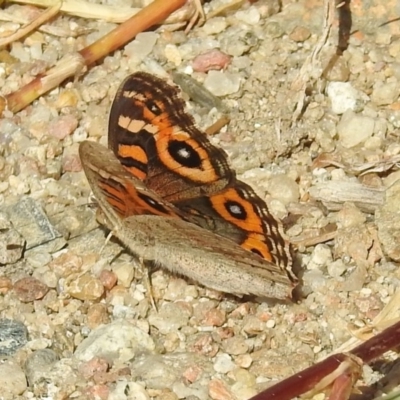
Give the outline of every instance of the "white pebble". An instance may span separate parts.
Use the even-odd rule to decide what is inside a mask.
[[[328,274],[332,277],[336,279],[343,275],[347,268],[341,259],[339,259],[337,260],[332,262],[328,264],[327,271],[328,269]]]
[[[11,46],[11,50],[10,52],[11,56],[12,56],[18,59],[22,62],[29,62],[30,60],[30,56],[28,52],[21,42],[13,42]]]
[[[130,64],[138,65],[145,57],[151,53],[156,42],[159,36],[157,33],[151,32],[143,32],[138,34],[134,40],[126,46],[125,45],[124,53],[129,59]]]
[[[253,6],[251,6],[246,10],[236,11],[235,16],[238,20],[248,24],[251,25],[255,25],[259,23],[260,19],[260,14],[257,8]]]
[[[371,137],[373,133],[374,129],[374,120],[373,118],[355,114],[352,110],[347,110],[343,115],[337,127],[339,138],[340,143],[346,148],[351,148],[356,146],[362,143],[367,139]]]
[[[31,57],[34,59],[41,59],[42,55],[42,44],[40,43],[34,43],[30,48]]]
[[[332,262],[332,256],[331,249],[326,245],[322,244],[318,244],[314,249],[307,267],[308,270],[319,269],[323,266],[327,265],[328,263]]]
[[[239,90],[241,78],[238,74],[233,74],[221,71],[210,70],[208,73],[206,78],[204,82],[204,86],[213,94],[217,96],[224,96],[235,93]]]
[[[321,352],[322,348],[321,346],[316,346],[313,348],[313,352],[316,354],[320,352]]]
[[[202,28],[204,32],[208,35],[212,35],[217,34],[225,30],[227,26],[227,23],[225,18],[221,17],[216,17],[210,19],[206,21]]]
[[[146,333],[139,329],[131,323],[122,320],[118,320],[106,325],[102,325],[91,332],[89,336],[78,345],[74,355],[75,358],[81,361],[88,361],[94,357],[107,357],[112,362],[116,360],[124,361],[132,358],[135,354],[154,351],[155,347],[153,339]]]
[[[359,93],[356,89],[352,87],[351,83],[347,82],[329,82],[327,89],[327,94],[331,102],[332,111],[336,114],[343,114],[347,110],[356,110],[360,101],[360,97]]]
[[[274,328],[276,324],[276,321],[273,319],[271,319],[267,321],[266,324],[266,328]]]
[[[167,44],[164,51],[165,57],[166,57],[168,61],[172,62],[175,66],[177,66],[181,65],[182,61],[182,57],[176,45],[171,44]]]
[[[225,374],[231,371],[236,367],[230,356],[227,354],[223,353],[216,356],[216,359],[213,366],[215,371],[220,373],[224,373]]]

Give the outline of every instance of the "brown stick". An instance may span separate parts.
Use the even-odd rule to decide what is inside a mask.
[[[169,16],[173,12],[185,4],[187,0],[171,0],[167,1],[163,0],[156,0],[144,8],[135,15],[105,36],[79,52],[85,58],[85,65],[88,65],[114,51],[129,41],[139,33],[161,22]]]
[[[22,38],[49,20],[58,13],[61,7],[61,2],[59,2],[54,5],[46,10],[42,13],[37,18],[32,21],[28,22],[14,33],[4,38],[0,38],[0,47],[3,47]]]
[[[51,69],[44,74],[37,76],[35,79],[19,90],[8,95],[3,100],[0,96],[0,116],[6,106],[10,112],[14,113],[19,111],[43,94],[59,85],[67,78],[79,74],[84,66],[88,66],[132,40],[137,34],[149,28],[154,25],[159,24],[170,14],[185,4],[187,0],[156,0],[143,9],[102,38],[77,53],[68,55],[59,61],[56,66]]]

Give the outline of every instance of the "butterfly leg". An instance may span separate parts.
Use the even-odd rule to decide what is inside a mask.
[[[143,275],[144,282],[147,292],[148,293],[150,302],[154,310],[154,311],[158,312],[158,310],[156,304],[154,300],[153,291],[151,283],[150,268],[146,267],[144,259],[141,257],[139,257],[139,263],[141,271]]]
[[[114,234],[113,231],[110,231],[105,240],[104,243],[100,249],[99,255],[100,254],[102,254],[106,246]]]
[[[188,33],[196,23],[197,21],[199,26],[201,25],[205,22],[206,18],[203,8],[201,0],[194,0],[193,3],[195,10],[185,30],[185,33]]]

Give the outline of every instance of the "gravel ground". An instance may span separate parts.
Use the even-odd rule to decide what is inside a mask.
[[[76,79],[47,94],[16,115],[6,112],[0,122],[0,370],[0,399],[211,399],[216,400],[247,399],[278,380],[287,377],[336,351],[351,338],[362,337],[357,330],[368,327],[388,303],[394,311],[390,318],[398,318],[399,303],[393,300],[399,285],[400,237],[400,139],[400,47],[398,22],[380,26],[395,16],[395,1],[368,1],[352,4],[353,25],[348,48],[336,60],[337,24],[320,52],[313,53],[322,37],[324,12],[323,2],[264,0],[252,4],[241,2],[236,9],[216,16],[191,31],[155,31],[144,34]],[[282,219],[287,233],[296,248],[296,270],[302,281],[297,303],[260,302],[255,299],[240,299],[216,293],[157,269],[152,275],[153,295],[159,311],[152,309],[143,274],[136,260],[113,239],[102,249],[107,233],[97,225],[88,184],[81,167],[77,150],[80,142],[90,137],[106,145],[107,113],[120,81],[137,69],[168,77],[173,72],[188,75],[217,97],[201,96],[191,80],[185,98],[199,126],[205,129],[226,114],[231,122],[211,139],[228,153],[233,167],[266,200],[273,214]],[[112,23],[60,16],[47,26],[65,36],[56,36],[38,31],[0,53],[0,86],[4,95],[17,90],[68,52],[79,50],[114,28]],[[390,353],[386,360],[365,369],[359,386],[370,386],[370,399],[399,385],[399,364]],[[5,11],[14,16],[37,14],[36,8],[9,4]],[[15,29],[15,22],[1,23],[0,34]],[[208,14],[222,5],[215,0],[205,6]],[[295,111],[301,98],[305,101],[300,114]],[[120,0],[117,7],[128,6]]]

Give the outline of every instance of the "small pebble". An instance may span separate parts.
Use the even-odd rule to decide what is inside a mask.
[[[222,353],[218,354],[214,362],[214,369],[215,371],[220,373],[225,374],[231,371],[235,368],[235,365],[231,358],[228,354]]]
[[[55,272],[57,276],[65,278],[72,274],[81,272],[83,264],[82,258],[70,251],[63,253],[57,257],[52,261],[48,265],[48,267]]]
[[[206,21],[202,28],[202,29],[206,35],[210,35],[217,34],[225,30],[227,26],[226,18],[222,17],[213,17],[215,18],[207,19]]]
[[[94,329],[103,324],[106,324],[110,322],[110,319],[108,314],[106,305],[101,303],[95,303],[97,304],[93,304],[88,308],[87,315],[87,323],[89,328],[93,330]]]
[[[114,272],[105,269],[103,270],[102,270],[99,276],[99,279],[105,288],[106,290],[110,290],[116,285],[119,278],[118,277]],[[131,269],[133,269],[132,266]]]
[[[252,363],[252,359],[250,355],[248,354],[240,354],[242,355],[238,355],[235,359],[236,364],[240,367],[246,369],[250,367]]]
[[[181,65],[182,61],[182,56],[177,46],[173,44],[167,44],[164,49],[164,54],[167,60],[173,64],[177,67]]]
[[[62,116],[57,119],[50,122],[47,129],[47,133],[52,136],[58,139],[58,140],[62,140],[73,133],[73,131],[78,127],[78,122],[77,118],[72,114]]]
[[[36,279],[32,277],[27,277],[19,280],[15,282],[13,288],[16,295],[19,300],[26,303],[41,299],[45,296],[49,289],[45,284]]]
[[[223,341],[223,348],[226,353],[230,354],[235,356],[247,353],[249,349],[249,345],[248,345],[243,337],[234,336]]]
[[[330,276],[336,279],[340,278],[346,271],[347,269],[346,265],[345,265],[341,259],[340,259],[333,261],[328,264],[327,269]]]
[[[217,353],[219,350],[219,346],[215,343],[214,343],[212,338],[210,334],[199,334],[195,339],[192,344],[191,343],[190,349],[192,352],[210,357],[214,357]]]
[[[343,115],[337,127],[337,131],[339,136],[339,140],[342,145],[346,148],[351,148],[363,143],[364,141],[372,136],[374,129],[374,119],[370,117],[359,115],[348,109]]]
[[[184,298],[187,289],[189,285],[188,284],[184,279],[174,278],[175,279],[171,279],[166,290],[164,294],[164,298],[165,300],[174,301]]]
[[[274,198],[279,199],[284,205],[297,202],[300,196],[298,184],[294,180],[283,174],[277,174],[272,177],[268,183],[268,191],[270,195]]]
[[[0,364],[0,379],[1,395],[6,399],[15,399],[24,392],[27,388],[27,380],[25,375],[23,371],[19,365],[14,361],[9,360],[4,362],[5,363]]]
[[[226,314],[224,310],[213,308],[206,313],[203,320],[204,325],[209,326],[221,326],[225,323],[226,319]]]
[[[218,70],[225,69],[231,60],[230,56],[217,49],[212,49],[197,56],[192,62],[192,66],[194,71],[199,72],[206,72],[210,70]]]
[[[0,294],[3,295],[4,295],[9,292],[12,287],[12,282],[9,278],[4,276],[0,276]]]
[[[157,314],[151,314],[149,317],[149,323],[157,328],[161,332],[159,333],[165,334],[179,330],[181,327],[186,325],[188,320],[190,316],[190,312],[186,309],[182,308],[178,303],[165,303],[161,308]]]
[[[155,348],[153,340],[149,335],[136,327],[131,323],[121,320],[117,320],[107,325],[103,325],[92,331],[87,338],[82,341],[75,350],[74,357],[82,361],[88,361],[96,357],[106,357],[109,362],[114,364],[118,360],[121,362],[132,359],[135,355],[144,352],[153,352]]]
[[[265,323],[263,322],[257,317],[253,315],[248,315],[244,317],[244,319],[243,330],[249,334],[253,335],[261,332],[264,331],[265,327]]]
[[[303,42],[307,40],[311,35],[311,34],[310,30],[305,27],[301,26],[296,26],[293,31],[289,34],[289,38],[294,41],[297,42]]]
[[[25,369],[26,373],[30,386],[34,385],[37,382],[42,379],[46,379],[53,367],[53,366],[59,359],[58,355],[54,351],[50,349],[41,349],[43,350],[38,350],[29,355],[25,363]]]
[[[236,369],[233,371],[233,375],[238,383],[241,383],[246,386],[251,387],[255,385],[256,381],[255,376],[245,369],[239,368],[240,369]]]
[[[336,218],[339,227],[344,228],[348,228],[363,224],[366,222],[366,215],[362,212],[352,203],[345,203],[340,211],[337,213]]]
[[[192,383],[196,381],[201,375],[201,374],[203,371],[199,366],[195,365],[193,366],[191,366],[183,372],[182,376],[190,382]]]
[[[385,83],[381,82],[383,81],[379,81],[375,83],[371,97],[372,101],[379,106],[384,105],[392,104],[397,100],[400,94],[400,86],[397,81]]]
[[[79,371],[83,376],[86,380],[93,377],[96,373],[101,372],[107,372],[109,368],[109,364],[105,358],[98,357],[94,357],[94,358],[86,362],[83,362],[79,367]]]
[[[55,289],[57,286],[59,280],[54,271],[49,270],[48,266],[47,265],[40,267],[36,268],[32,276],[40,281],[49,288]]]
[[[123,286],[127,288],[130,287],[134,277],[135,272],[133,267],[132,265],[127,263],[124,263],[113,267],[113,271],[117,277],[118,279],[118,284]]]
[[[76,299],[93,301],[101,298],[104,292],[104,287],[99,279],[96,278],[89,274],[84,274],[75,279],[68,285],[67,289],[67,293]]]
[[[252,6],[245,10],[236,11],[235,16],[238,20],[250,25],[255,25],[259,23],[260,19],[260,13],[259,11],[256,7]]]
[[[172,352],[175,350],[176,350],[180,343],[180,339],[177,333],[175,332],[170,332],[165,336],[164,347],[165,348],[167,352]]]
[[[239,75],[225,72],[211,70],[208,73],[206,78],[204,82],[204,86],[213,94],[217,96],[224,96],[235,93],[239,90],[241,79]]]
[[[266,328],[267,328],[271,329],[275,327],[276,324],[275,320],[271,319],[270,318],[267,322],[266,320]]]
[[[319,269],[324,266],[328,265],[332,260],[332,252],[330,247],[324,244],[319,244],[317,245],[316,245],[312,253],[310,260],[307,265],[307,270]]]
[[[128,57],[130,64],[134,66],[140,64],[146,56],[152,52],[155,45],[158,39],[159,34],[152,32],[141,32],[136,35],[135,39],[125,46],[124,50],[124,54]]]
[[[82,167],[80,159],[78,152],[77,145],[73,145],[65,149],[64,152],[62,159],[62,171],[65,172],[80,172],[82,169]]]
[[[209,383],[208,387],[209,391],[209,395],[212,400],[235,400],[234,396],[233,395],[230,391],[227,384],[222,381],[223,380],[217,379],[212,379]]]
[[[25,345],[28,341],[28,331],[25,325],[21,322],[15,320],[7,319],[0,319],[0,356],[12,356],[17,350]]]
[[[352,86],[350,82],[330,82],[327,87],[327,93],[329,98],[331,102],[332,111],[336,114],[342,114],[348,110],[357,110],[359,106],[360,96],[357,90]]]

